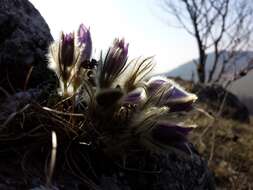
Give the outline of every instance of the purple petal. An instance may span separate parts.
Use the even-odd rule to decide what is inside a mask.
[[[189,127],[184,127],[177,124],[167,123],[158,123],[160,124],[156,127],[159,129],[166,130],[171,130],[182,134],[186,136],[193,128]]]
[[[127,43],[126,45],[124,39],[121,39],[119,42],[118,46],[121,50],[122,49],[124,56],[127,56],[128,52],[128,48],[129,44]]]
[[[135,90],[127,94],[123,99],[123,104],[125,103],[134,104],[138,104],[142,102],[144,99],[145,101],[146,96],[145,92],[142,88],[142,90]]]
[[[80,46],[83,46],[84,48],[82,52],[82,61],[89,60],[91,56],[92,50],[92,42],[90,33],[89,29],[87,29],[82,23],[79,27],[78,32],[78,40],[80,44]]]
[[[124,49],[125,45],[125,43],[124,39],[121,39],[118,44],[119,47],[123,49]]]
[[[74,38],[72,33],[68,34],[67,33],[64,37],[64,42],[67,43],[71,43],[72,42]]]
[[[149,80],[147,84],[147,89],[149,97],[150,96],[160,96],[162,97],[156,97],[161,99],[158,103],[159,106],[169,106],[171,112],[180,111],[187,111],[191,109],[192,108],[191,104],[198,98],[195,95],[187,92],[183,89],[178,86],[172,81],[168,79],[159,77],[154,77]],[[161,91],[161,93],[158,92]]]
[[[187,138],[187,134],[194,128],[187,128],[176,125],[171,124],[167,123],[168,124],[163,123],[159,123],[153,130],[152,133],[152,137],[156,140],[162,143],[176,148],[190,155],[191,151],[187,145],[188,143]]]
[[[170,95],[171,98],[184,98],[188,96],[188,93],[184,91],[183,90],[176,87],[175,86],[172,90],[171,94]]]
[[[148,83],[148,91],[151,96],[155,94],[163,85],[167,83],[167,80],[165,79],[159,78],[161,79],[157,79],[153,80],[151,79]]]
[[[163,143],[167,144],[179,142],[185,142],[187,134],[193,129],[179,126],[175,124],[166,123],[168,124],[159,124],[152,130],[152,134],[153,138]]]
[[[126,44],[125,45],[125,41],[123,37],[120,41],[118,38],[116,38],[113,43],[113,49],[117,50],[115,51],[120,50],[122,55],[122,56],[126,57],[128,53],[128,49],[129,45],[128,43]]]
[[[187,92],[179,87],[174,86],[174,87],[169,90],[165,95],[163,99],[164,103],[168,105],[172,104],[176,104],[193,103],[197,98],[197,96],[193,94]]]
[[[109,48],[109,49],[105,58],[102,70],[103,69],[101,77],[102,78],[104,79],[100,81],[101,88],[102,87],[106,87],[110,86],[113,79],[117,78],[121,72],[125,65],[127,60],[128,48],[128,44],[125,44],[124,39],[120,40],[116,38],[113,43],[113,46]]]
[[[61,54],[60,52],[61,60],[61,64],[65,66],[69,66],[73,63],[74,55],[74,35],[73,33],[67,34],[62,33],[61,48]]]
[[[80,43],[85,43],[87,40],[87,33],[90,31],[83,25],[85,24],[81,24],[79,27],[78,32],[78,39]]]

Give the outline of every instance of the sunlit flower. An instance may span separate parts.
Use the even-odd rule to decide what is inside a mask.
[[[61,38],[60,55],[59,55],[61,62],[61,66],[64,73],[67,67],[72,65],[73,64],[74,56],[74,51],[75,47],[74,40],[74,33],[66,34],[62,33]]]
[[[100,68],[99,79],[99,85],[101,88],[110,87],[111,85],[118,76],[122,73],[127,61],[128,49],[128,44],[125,44],[124,38],[120,40],[116,38],[113,43],[112,47],[110,47],[104,60],[102,64],[101,62]]]
[[[148,81],[147,86],[149,96],[151,96],[154,101],[158,100],[160,100],[156,103],[161,106],[169,106],[171,111],[180,111],[185,109],[189,106],[194,102],[196,101],[197,97],[195,94],[192,94],[187,92],[181,87],[177,84],[171,80],[165,78],[159,77],[155,77],[153,78],[152,78]]]
[[[92,49],[92,43],[90,33],[88,29],[82,24],[78,30],[78,41],[75,41],[75,34],[73,33],[66,34],[62,33],[60,41],[52,43],[49,49],[49,68],[55,72],[59,79],[60,86],[59,90],[59,94],[66,96],[70,96],[76,93],[84,79],[87,68],[91,68],[92,61],[90,61]],[[84,67],[84,63],[86,66]]]
[[[147,84],[147,89],[150,96],[152,96],[156,94],[159,90],[160,89],[164,86],[162,85],[167,85],[168,87],[171,86],[171,85],[168,80],[169,79],[167,79],[163,77],[153,77],[150,79],[149,80]]]
[[[180,125],[167,122],[166,123],[164,122],[165,123],[160,123],[155,126],[152,131],[153,138],[161,142],[168,144],[172,142],[186,141],[186,138],[187,134],[194,128],[181,126]]]
[[[83,48],[81,54],[81,62],[85,61],[86,60],[90,60],[92,52],[92,42],[91,37],[90,30],[86,28],[82,23],[79,27],[77,35],[78,35],[78,40],[79,46]]]
[[[193,103],[197,98],[198,97],[194,94],[189,93],[187,92],[181,87],[177,85],[178,86],[173,86],[170,90],[165,96],[166,101],[165,99],[166,104],[170,104],[183,103],[189,102]]]
[[[145,102],[146,98],[147,100],[147,96],[145,90],[142,88],[139,88],[135,89],[136,90],[130,92],[124,97],[123,98],[122,103],[125,104],[135,104],[137,105],[142,103]]]
[[[175,82],[164,77],[152,77],[147,80],[148,75],[150,74],[154,67],[153,57],[141,58],[141,57],[128,62],[128,44],[122,39],[116,38],[104,58],[102,55],[99,61],[91,60],[92,48],[92,42],[90,32],[82,23],[77,32],[77,41],[73,33],[67,34],[62,33],[60,41],[53,43],[50,47],[50,60],[49,67],[55,71],[60,81],[60,94],[64,97],[74,95],[77,101],[76,106],[80,102],[88,123],[93,126],[92,129],[96,130],[96,134],[110,134],[112,131],[121,141],[119,144],[119,149],[131,142],[137,142],[147,148],[154,148],[159,143],[184,149],[187,134],[192,130],[193,126],[188,124],[188,119],[179,122],[178,113],[182,111],[186,112],[197,99],[196,95],[187,92]],[[110,146],[113,140],[109,138],[105,137],[104,144]],[[89,77],[85,79],[84,75],[85,71]],[[92,83],[90,79],[94,79]]]
[[[64,95],[66,95],[69,91],[73,91],[71,85],[70,87],[69,82],[71,79],[71,75],[75,58],[75,50],[74,37],[74,33],[67,34],[61,33],[61,38],[59,42],[55,42],[50,45],[49,50],[49,68],[53,70],[56,74],[58,78],[60,83],[60,87],[59,92]]]
[[[175,147],[176,148],[187,153],[189,153],[189,148],[186,143],[187,143],[187,136],[191,130],[197,126],[189,126],[185,127],[184,125],[179,124],[175,124],[167,122],[165,123],[166,122],[162,123],[159,123],[153,128],[152,133],[152,138],[161,143],[164,144]]]

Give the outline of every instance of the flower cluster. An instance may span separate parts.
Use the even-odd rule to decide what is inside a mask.
[[[83,77],[84,77],[85,73],[84,71],[89,64],[90,64],[90,60],[92,51],[92,44],[90,32],[84,25],[80,25],[77,36],[77,42],[76,39],[75,33],[65,34],[62,31],[61,38],[59,42],[54,42],[49,48],[49,68],[55,72],[59,79],[60,85],[59,93],[63,95],[64,97],[72,95],[76,92],[81,85]]]
[[[191,106],[197,98],[195,95],[187,92],[176,83],[164,77],[148,77],[154,66],[152,56],[144,59],[140,58],[128,61],[128,52],[129,44],[123,39],[116,38],[104,57],[102,54],[99,61],[91,60],[92,54],[92,42],[90,32],[84,25],[80,25],[77,34],[77,42],[74,33],[66,34],[62,33],[61,40],[52,44],[49,52],[50,62],[49,67],[54,70],[58,77],[60,82],[60,94],[65,97],[77,94],[77,104],[83,105],[81,110],[85,117],[85,123],[91,125],[99,135],[98,139],[102,139],[106,152],[115,151],[115,149],[121,150],[125,147],[137,142],[147,148],[151,149],[166,145],[176,147],[183,149],[187,134],[192,129],[193,125],[188,125],[184,120],[179,121],[178,112],[186,112],[191,109]],[[84,74],[93,72],[94,82],[90,82],[90,77]],[[108,145],[113,143],[113,147]]]

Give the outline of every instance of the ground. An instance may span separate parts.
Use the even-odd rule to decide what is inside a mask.
[[[194,144],[202,156],[208,161],[208,165],[215,177],[217,189],[242,190],[248,190],[253,188],[253,153],[252,149],[253,145],[253,117],[251,116],[251,121],[249,124],[236,121],[232,118],[226,118],[222,117],[218,114],[219,110],[213,110],[208,104],[197,101],[195,106],[206,113],[196,113],[192,118],[198,125],[198,127],[192,131],[189,137],[190,141]],[[180,81],[181,85],[185,86],[189,90],[194,86],[190,83]],[[212,118],[207,114],[212,113]]]

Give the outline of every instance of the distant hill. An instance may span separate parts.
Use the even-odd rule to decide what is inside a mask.
[[[248,75],[233,83],[229,89],[231,92],[238,96],[239,99],[247,106],[251,113],[253,113],[253,71],[252,71],[248,73]],[[194,61],[194,60],[186,63],[166,73],[163,74],[167,76],[168,77],[179,77],[185,80],[192,80],[197,81],[196,67]],[[238,52],[237,55],[233,61],[235,61],[236,68],[239,70],[245,68],[248,62],[248,60],[253,58],[253,52],[249,51],[244,51],[246,52]],[[207,59],[207,71],[210,71],[212,66],[214,55],[213,53],[209,53]],[[228,56],[228,52],[224,51],[222,55],[224,58]],[[221,63],[218,63],[218,69],[222,68],[221,67]],[[234,69],[229,69],[232,74],[233,70]],[[217,73],[215,73],[214,76],[217,77]],[[210,72],[207,72],[207,76],[208,74]]]

